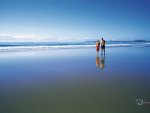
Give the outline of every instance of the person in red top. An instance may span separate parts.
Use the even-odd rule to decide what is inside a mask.
[[[97,40],[96,44],[96,48],[97,54],[99,52],[100,46],[100,42],[101,41]]]

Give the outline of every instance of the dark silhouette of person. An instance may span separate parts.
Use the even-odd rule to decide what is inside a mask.
[[[101,49],[101,54],[103,54],[104,53],[105,55],[105,46],[106,42],[102,37],[101,39],[101,43],[100,41]]]

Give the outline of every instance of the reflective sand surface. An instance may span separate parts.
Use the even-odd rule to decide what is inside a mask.
[[[0,107],[1,105],[0,113],[101,113],[150,113],[150,104],[137,105],[137,99],[142,99],[145,101],[150,101],[150,71],[149,67],[150,63],[150,48],[127,48],[106,48],[106,55],[96,55],[95,48],[91,49],[66,49],[43,51],[39,51],[15,52],[0,53]]]

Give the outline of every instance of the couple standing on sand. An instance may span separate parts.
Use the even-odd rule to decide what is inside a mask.
[[[103,54],[103,52],[105,56],[105,46],[106,41],[102,38],[101,37],[101,41],[97,40],[96,45],[96,49],[97,53],[98,53],[100,49],[100,45],[101,47],[101,54]]]

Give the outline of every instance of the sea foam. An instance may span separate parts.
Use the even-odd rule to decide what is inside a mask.
[[[38,43],[34,42],[35,43],[31,42],[22,42],[24,43],[17,42],[6,42],[2,43],[1,41],[0,45],[0,52],[4,52],[21,51],[30,51],[41,50],[58,49],[67,49],[84,48],[95,48],[95,42],[93,41],[87,41],[89,42],[85,41],[87,42],[55,42],[51,43],[47,42],[36,42]],[[108,41],[106,44],[106,48],[115,47],[150,47],[150,43],[148,42],[136,42],[128,41],[130,42],[124,41],[126,42],[122,41],[115,41],[111,42],[113,41]]]

